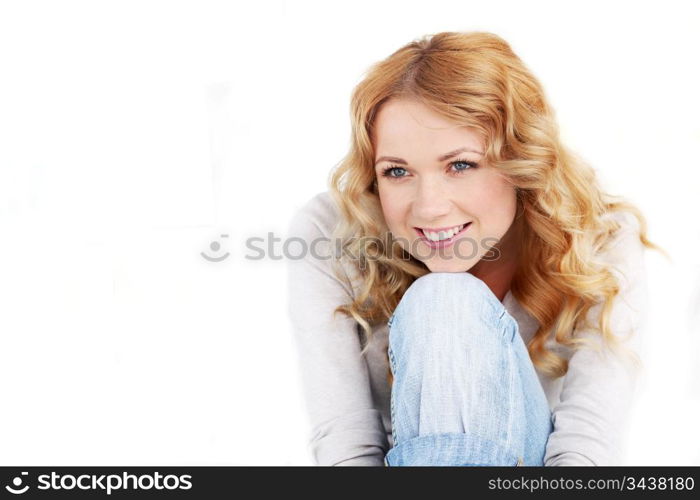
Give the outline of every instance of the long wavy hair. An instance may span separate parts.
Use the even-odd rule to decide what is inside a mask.
[[[501,172],[517,191],[518,212],[524,219],[521,259],[511,284],[511,294],[540,325],[527,347],[532,361],[539,370],[556,379],[568,370],[568,359],[544,345],[551,330],[557,343],[577,350],[586,343],[599,351],[599,345],[586,338],[574,338],[574,328],[595,304],[602,304],[597,331],[608,346],[617,350],[622,344],[609,328],[609,316],[620,287],[614,275],[595,256],[604,250],[621,225],[603,214],[619,210],[631,212],[639,222],[639,238],[644,247],[656,249],[668,257],[664,250],[647,239],[647,223],[640,210],[631,203],[602,192],[593,169],[562,144],[554,114],[541,85],[502,37],[486,32],[441,32],[414,40],[371,67],[353,91],[351,101],[352,136],[350,150],[329,176],[330,192],[342,215],[332,237],[343,241],[347,253],[356,257],[352,262],[359,278],[359,291],[350,303],[338,306],[334,311],[355,318],[368,340],[361,353],[367,350],[374,326],[387,321],[411,282],[431,271],[390,238],[381,208],[374,169],[373,123],[381,105],[391,98],[407,98],[419,101],[450,120],[481,133],[486,140],[485,161]],[[642,366],[638,357],[631,353],[634,366]],[[340,277],[339,261],[333,262]]]

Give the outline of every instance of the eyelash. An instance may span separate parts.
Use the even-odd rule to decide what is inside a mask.
[[[458,159],[449,163],[450,167],[457,163],[464,163],[469,165],[471,167],[456,172],[458,176],[468,171],[473,169],[478,168],[478,164],[474,162],[469,161],[462,159]],[[405,168],[400,166],[392,165],[382,170],[382,176],[393,180],[398,179],[404,178],[406,176],[394,176],[390,175],[390,171],[396,169],[400,169],[405,170]]]

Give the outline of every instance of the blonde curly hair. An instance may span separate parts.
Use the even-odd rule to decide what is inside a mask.
[[[613,302],[620,288],[615,276],[595,257],[606,248],[620,226],[614,219],[602,216],[613,211],[628,211],[638,219],[640,243],[669,257],[663,249],[647,240],[647,222],[637,206],[601,191],[594,170],[562,144],[553,111],[546,100],[542,86],[504,40],[489,32],[442,32],[414,40],[372,66],[353,91],[351,101],[352,136],[350,150],[329,176],[330,192],[340,210],[341,219],[332,236],[344,242],[347,251],[358,258],[353,262],[361,281],[359,292],[351,303],[338,306],[333,314],[342,313],[354,318],[371,341],[374,326],[388,320],[407,288],[419,277],[431,271],[389,237],[377,193],[372,138],[374,121],[381,105],[391,98],[409,98],[420,102],[449,119],[478,131],[486,140],[485,161],[501,172],[516,189],[519,214],[524,218],[521,260],[511,285],[512,295],[540,324],[527,348],[535,367],[554,378],[565,375],[569,361],[544,345],[551,330],[557,343],[575,349],[591,343],[591,339],[573,337],[574,328],[595,304],[602,304],[597,329],[605,344],[616,350],[621,344],[607,325]],[[641,364],[637,356],[631,354],[636,367]]]

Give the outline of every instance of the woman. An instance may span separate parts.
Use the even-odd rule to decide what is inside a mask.
[[[445,32],[414,41],[373,66],[351,95],[352,137],[350,152],[332,174],[329,191],[317,194],[293,218],[288,233],[306,243],[303,257],[289,261],[289,309],[312,429],[310,441],[316,465],[613,465],[620,462],[629,410],[641,364],[636,352],[647,306],[644,247],[660,249],[646,238],[646,221],[636,206],[602,192],[593,169],[567,150],[560,140],[554,115],[540,84],[504,40],[494,34]]]

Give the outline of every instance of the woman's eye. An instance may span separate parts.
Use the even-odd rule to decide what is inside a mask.
[[[456,168],[454,169],[458,172],[462,172],[476,167],[476,163],[462,160],[458,160],[451,163],[452,166],[459,165],[459,164],[466,165],[461,168]]]
[[[386,168],[383,172],[383,176],[388,177],[402,177],[401,173],[406,171],[405,170],[405,169],[401,167],[388,167],[390,168]],[[392,172],[397,172],[395,171],[399,171],[399,175],[391,175]]]

